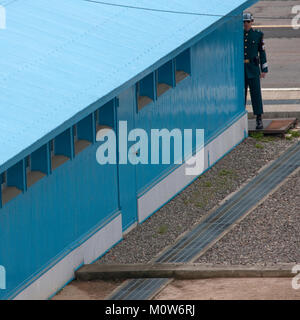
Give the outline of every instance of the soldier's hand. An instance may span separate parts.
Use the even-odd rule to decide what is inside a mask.
[[[262,72],[260,75],[260,78],[265,78],[266,77],[266,73]]]

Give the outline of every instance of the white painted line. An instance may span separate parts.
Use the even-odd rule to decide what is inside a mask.
[[[253,28],[293,28],[293,26],[291,25],[256,25],[258,26],[253,26]]]
[[[262,88],[262,91],[300,91],[300,88]]]

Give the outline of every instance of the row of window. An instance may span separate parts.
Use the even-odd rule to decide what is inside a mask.
[[[176,58],[169,61],[155,71],[151,73],[141,80],[136,84],[136,93],[137,105],[139,111],[145,106],[155,100],[164,93],[168,90],[176,86],[177,82],[178,83],[190,75],[191,71],[191,66],[190,49],[187,49],[176,57]]]
[[[70,159],[72,159],[83,150],[96,141],[96,134],[101,128],[106,127],[115,128],[116,120],[116,109],[117,99],[113,99],[97,110],[50,141],[6,171],[0,174],[0,208],[9,201],[21,193],[24,192],[35,183],[49,174],[58,167]],[[160,96],[185,78],[191,74],[190,51],[189,49],[180,54],[174,59],[166,63],[157,70],[153,72],[141,80],[136,84],[136,98],[138,109],[139,110],[149,103],[156,100]]]
[[[13,166],[4,172],[0,174],[0,183],[1,187],[0,194],[0,208],[16,196],[25,191],[35,183],[49,174],[58,167],[70,159],[73,159],[77,154],[96,141],[96,133],[102,126],[113,128],[115,127],[115,110],[116,100],[113,99],[99,109],[65,131]]]

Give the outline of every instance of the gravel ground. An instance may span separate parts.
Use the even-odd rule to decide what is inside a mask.
[[[209,263],[227,265],[241,264],[244,265],[272,265],[284,263],[300,263],[300,170],[291,176],[276,192],[271,195],[261,204],[202,256],[195,262],[202,263]]]
[[[192,229],[193,225],[206,215],[212,208],[229,194],[236,190],[248,179],[254,177],[259,169],[271,160],[277,158],[282,152],[295,143],[295,138],[291,141],[280,138],[256,138],[249,137],[222,159],[212,168],[206,172],[172,200],[142,224],[138,226],[124,237],[123,241],[110,250],[107,254],[96,262],[101,263],[147,263],[162,251],[165,247],[171,245],[185,231]],[[277,245],[277,251],[283,251],[282,257],[288,257],[295,260],[295,251],[300,238],[299,221],[298,216],[298,240],[295,234],[296,228],[293,224],[296,218],[291,216],[291,220],[281,219],[273,230],[270,223],[273,219],[267,213],[271,209],[265,209],[262,222],[256,220],[252,215],[234,231],[227,235],[225,239],[219,242],[224,246],[218,244],[200,259],[199,262],[212,262],[221,263],[225,262],[239,264],[244,260],[248,262],[248,251],[243,250],[244,259],[239,252],[242,244],[252,253],[250,261],[254,262],[257,258],[272,260],[279,255],[271,253]],[[286,217],[286,210],[282,207],[285,203],[291,211],[296,194],[296,187],[292,201],[288,204],[289,190],[285,190],[285,194],[280,196],[281,206],[278,202],[277,211],[273,210],[278,218],[282,215],[281,207]],[[255,231],[257,225],[264,227],[267,234],[260,234]],[[251,239],[245,233],[248,224],[253,225],[251,229],[247,229],[252,232]],[[263,239],[268,240],[266,244],[257,241],[258,234]],[[287,242],[293,245],[293,250],[285,248]],[[270,201],[269,206],[275,206],[275,202]],[[251,252],[253,243],[256,254]],[[277,236],[284,230],[282,237]],[[298,197],[298,207],[293,210],[300,209]],[[278,241],[284,237],[285,242]],[[268,241],[272,235],[273,241]],[[227,244],[228,236],[231,242]],[[296,179],[290,179],[296,183]],[[263,250],[264,254],[259,251]]]

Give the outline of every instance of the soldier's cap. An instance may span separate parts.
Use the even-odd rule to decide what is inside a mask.
[[[245,12],[243,15],[243,21],[249,21],[253,22],[254,20],[253,15],[249,12]]]

